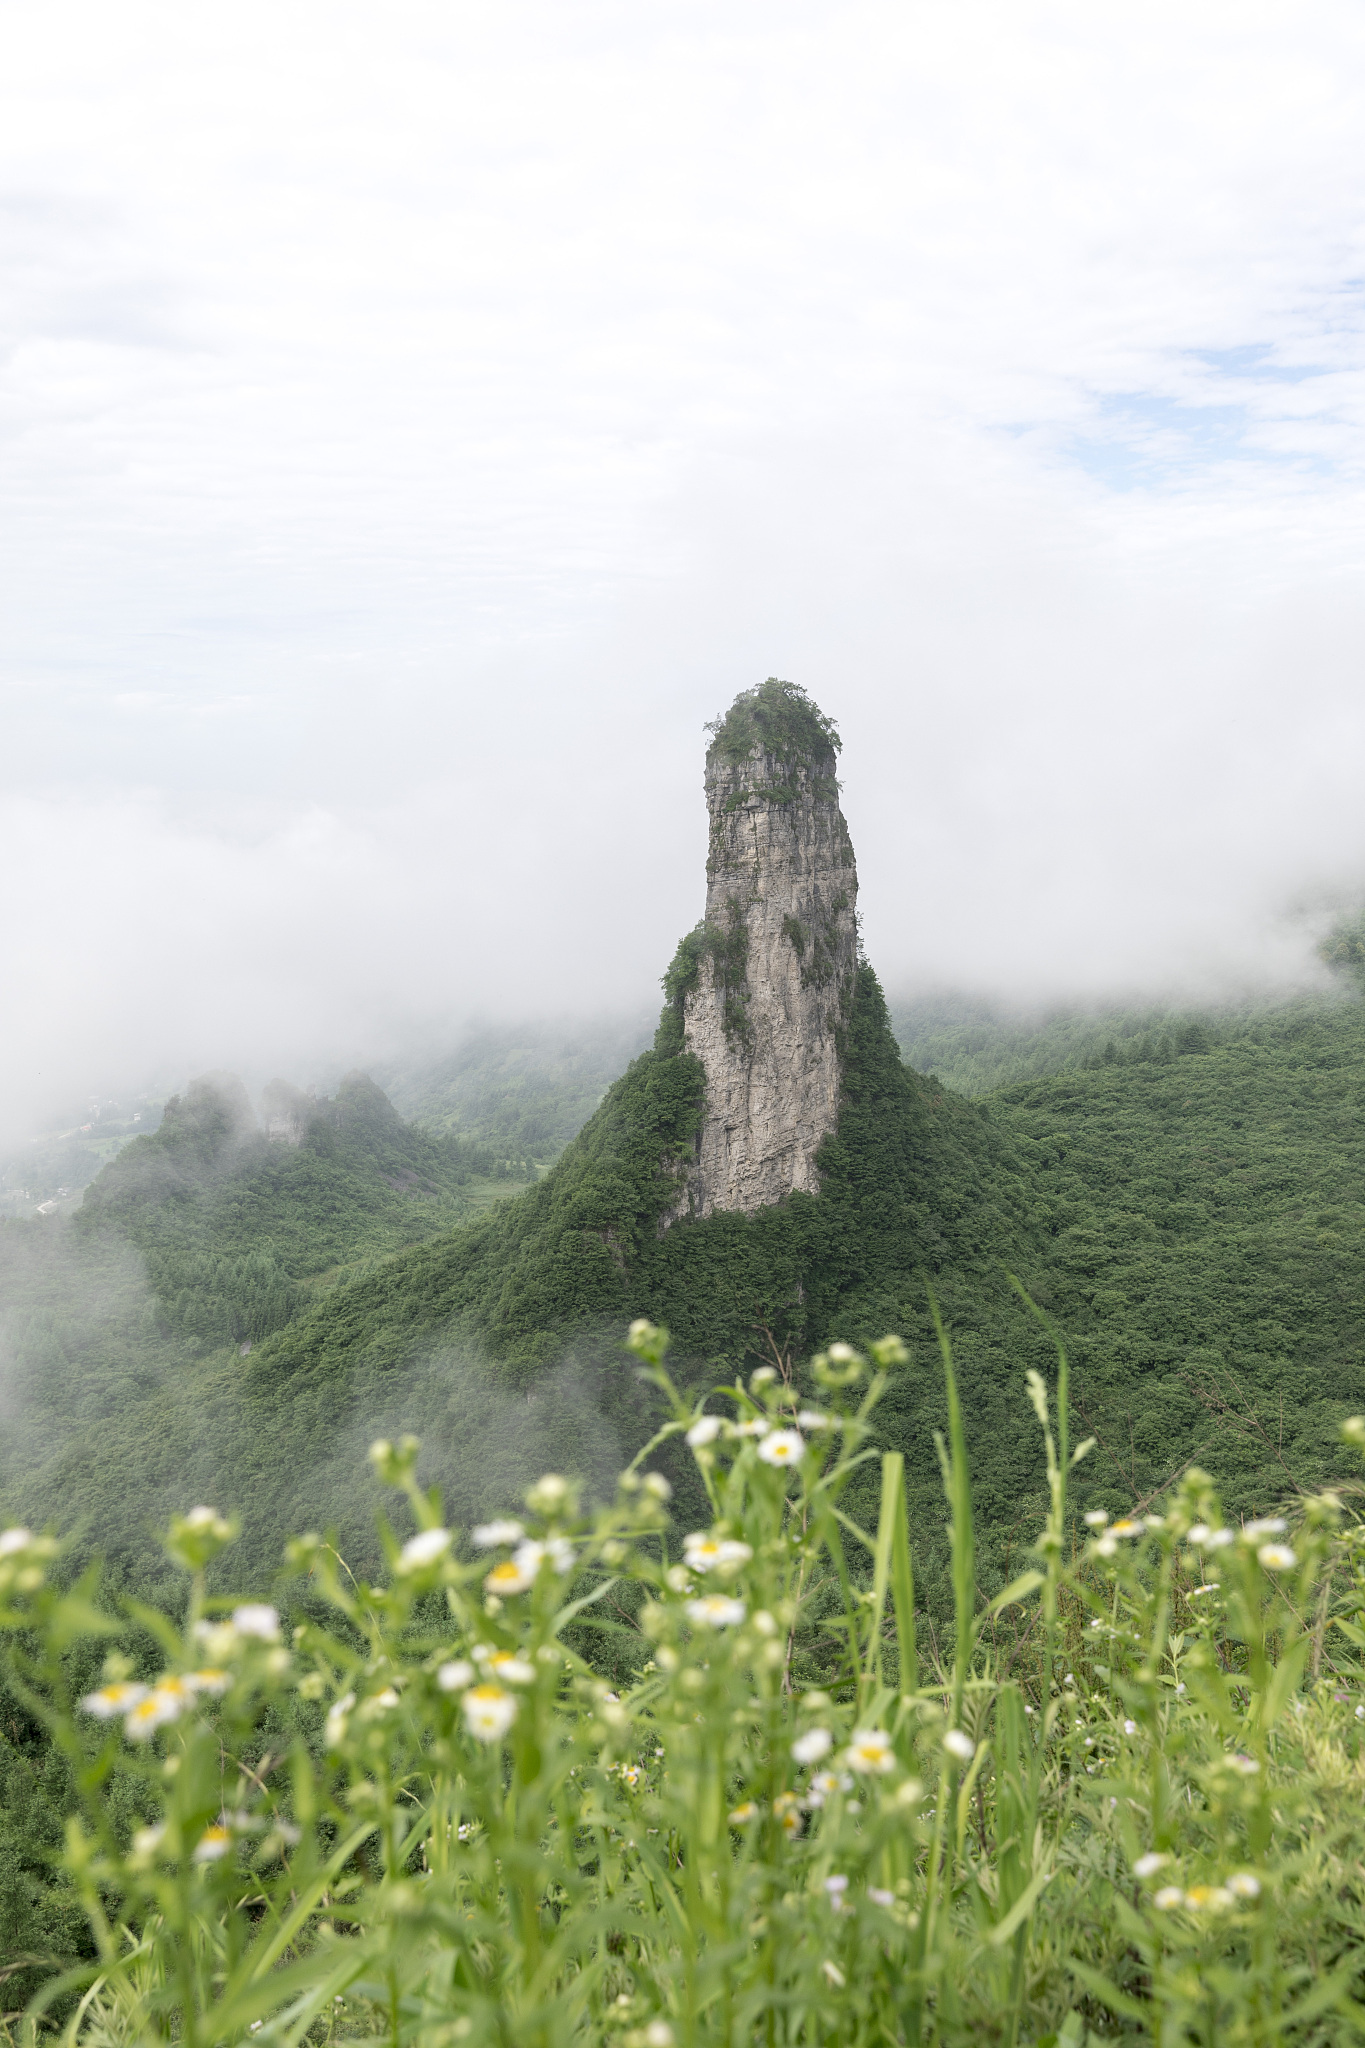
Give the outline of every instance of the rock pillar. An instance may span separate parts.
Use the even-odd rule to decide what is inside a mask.
[[[670,983],[681,997],[684,1046],[701,1060],[706,1074],[705,1119],[680,1203],[667,1220],[731,1209],[750,1213],[795,1191],[818,1192],[817,1148],[837,1124],[842,1076],[841,1050],[857,964],[856,867],[835,779],[837,732],[792,685],[771,682],[741,698],[717,731],[707,757],[705,784],[710,821],[705,922],[682,946]]]

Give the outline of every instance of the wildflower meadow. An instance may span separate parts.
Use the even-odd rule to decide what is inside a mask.
[[[940,1451],[952,1542],[956,1632],[940,1655],[919,1640],[902,1460],[875,1448],[875,1409],[907,1355],[899,1339],[818,1355],[800,1389],[773,1367],[687,1402],[668,1376],[666,1332],[637,1322],[628,1343],[670,1412],[606,1505],[585,1509],[571,1481],[543,1476],[514,1516],[457,1532],[416,1477],[416,1442],[376,1443],[370,1456],[396,1498],[383,1584],[357,1584],[328,1538],[307,1534],[290,1545],[287,1583],[309,1591],[291,1610],[210,1596],[205,1572],[237,1529],[206,1506],[185,1513],[164,1539],[188,1586],[175,1617],[63,1574],[58,1542],[17,1528],[0,1535],[0,1611],[11,1687],[68,1763],[77,1803],[53,1879],[80,1903],[91,1953],[45,1959],[38,1992],[3,2022],[13,2043],[59,2038],[73,2048],[361,2041],[480,2048],[858,2048],[894,2044],[1325,2043],[1365,2036],[1365,1530],[1346,1484],[1256,1524],[1226,1522],[1211,1479],[1192,1468],[1149,1510],[1122,1521],[1070,1513],[1067,1366],[1021,1386],[1021,1424],[1044,1435],[1051,1507],[1027,1568],[990,1603],[976,1589],[970,1484],[950,1346],[942,1345],[949,1426]],[[669,1436],[685,1437],[711,1504],[708,1528],[676,1529],[655,1455]],[[876,1527],[860,1527],[844,1507],[850,1480],[875,1462],[882,1482]]]

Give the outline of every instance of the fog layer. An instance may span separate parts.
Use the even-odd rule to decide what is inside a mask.
[[[62,0],[13,23],[0,126],[8,274],[0,512],[11,593],[0,697],[0,848],[7,1003],[0,1129],[14,1132],[73,1095],[226,1065],[295,1074],[454,1038],[472,1017],[637,1012],[703,899],[702,721],[769,672],[801,681],[844,728],[845,805],[859,858],[868,953],[895,987],[964,986],[1027,999],[1294,980],[1310,974],[1313,920],[1362,889],[1362,181],[1365,24],[1352,6],[1153,6],[1122,18],[1076,3],[919,10],[874,4],[394,6],[245,5],[219,16]]]

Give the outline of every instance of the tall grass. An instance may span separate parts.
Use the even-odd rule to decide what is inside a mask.
[[[130,1603],[121,1621],[100,1606],[93,1577],[66,1591],[50,1577],[58,1546],[17,1530],[0,1539],[0,1609],[13,1685],[69,1760],[79,1803],[60,1863],[89,1923],[94,1958],[53,1968],[11,2038],[57,2035],[74,2047],[342,2040],[528,2048],[903,2044],[1332,2043],[1364,2033],[1361,1852],[1365,1842],[1365,1530],[1338,1495],[1304,1501],[1295,1526],[1226,1527],[1208,1476],[1190,1471],[1157,1515],[1080,1531],[1069,1518],[1066,1371],[1025,1385],[1046,1449],[1051,1505],[1029,1569],[988,1605],[975,1588],[970,1477],[949,1341],[942,1341],[949,1428],[940,1450],[952,1538],[956,1633],[944,1662],[921,1660],[901,1458],[875,1450],[874,1409],[906,1351],[889,1337],[864,1358],[837,1344],[813,1362],[810,1406],[767,1369],[690,1407],[668,1377],[665,1332],[637,1323],[629,1343],[669,1403],[669,1421],[600,1512],[581,1513],[571,1483],[547,1475],[516,1520],[457,1540],[416,1480],[413,1442],[371,1454],[416,1524],[406,1543],[386,1530],[387,1582],[357,1586],[328,1542],[312,1535],[291,1546],[289,1571],[313,1577],[306,1617],[289,1629],[267,1605],[227,1608],[205,1595],[205,1567],[235,1531],[206,1509],[175,1523],[166,1546],[190,1577],[184,1625]],[[652,1455],[674,1434],[686,1435],[712,1507],[711,1528],[676,1536]],[[115,1646],[98,1691],[78,1697],[71,1673],[92,1635],[123,1642],[130,1622],[158,1647],[143,1673]],[[843,1505],[851,1478],[880,1458],[878,1525],[862,1528]],[[636,1643],[630,1684],[605,1682],[584,1650],[595,1628],[604,1644]]]

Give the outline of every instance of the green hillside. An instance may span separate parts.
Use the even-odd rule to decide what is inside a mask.
[[[436,1137],[407,1125],[368,1076],[353,1073],[343,1081],[334,1100],[317,1101],[277,1081],[267,1089],[263,1105],[276,1134],[260,1129],[244,1088],[232,1075],[207,1076],[167,1103],[159,1131],[122,1150],[87,1191],[76,1228],[85,1236],[119,1234],[141,1250],[164,1317],[187,1337],[213,1341],[257,1341],[282,1326],[348,1262],[385,1256],[405,1246],[441,1235],[478,1206],[475,1184],[505,1179],[505,1169],[489,1153],[454,1139]]]
[[[1140,1004],[1025,1008],[957,992],[889,996],[892,1026],[907,1064],[974,1099],[1018,1082],[1116,1064],[1138,1064],[1170,1057],[1189,1047],[1235,1042],[1254,1026],[1316,1017],[1358,1000],[1359,987],[1345,934],[1355,930],[1354,923],[1337,928],[1320,952],[1338,972],[1327,988],[1245,996],[1216,1006]]]
[[[26,1422],[5,1463],[5,1507],[34,1519],[84,1520],[91,1539],[135,1562],[156,1511],[191,1492],[245,1512],[242,1570],[273,1560],[286,1527],[339,1521],[354,1555],[370,1554],[372,1500],[353,1478],[375,1432],[417,1429],[460,1518],[502,1505],[533,1463],[573,1464],[604,1484],[648,1428],[648,1407],[619,1345],[625,1323],[645,1311],[670,1321],[690,1371],[732,1373],[773,1352],[798,1359],[829,1334],[899,1324],[920,1337],[928,1386],[935,1386],[922,1274],[934,1272],[947,1308],[978,1340],[964,1364],[984,1420],[1007,1387],[1009,1338],[1017,1326],[1000,1259],[1030,1264],[1029,1187],[1006,1143],[984,1114],[912,1076],[900,1062],[874,975],[863,969],[850,1028],[848,1098],[837,1137],[825,1147],[825,1189],[747,1218],[727,1213],[657,1233],[674,1186],[668,1164],[687,1148],[701,1107],[701,1073],[667,1018],[656,1047],[634,1062],[544,1180],[453,1231],[388,1185],[404,1171],[448,1172],[447,1202],[467,1195],[462,1156],[401,1124],[374,1089],[356,1082],[299,1148],[281,1147],[244,1128],[241,1094],[207,1085],[168,1113],[162,1132],[123,1153],[90,1190],[79,1227],[65,1239],[11,1224],[0,1243],[39,1245],[62,1266],[48,1284],[55,1304],[27,1327]],[[929,1393],[918,1414],[927,1482],[938,1395]],[[333,1286],[327,1269],[361,1248],[367,1259]],[[134,1250],[143,1254],[152,1294],[140,1286]],[[118,1339],[97,1362],[103,1327]]]
[[[689,1055],[658,1048],[637,1060],[543,1182],[450,1239],[414,1249],[313,1308],[253,1357],[245,1375],[259,1441],[270,1446],[269,1471],[255,1463],[252,1516],[276,1529],[299,1520],[317,1522],[338,1505],[307,1469],[317,1447],[360,1412],[423,1435],[431,1468],[461,1509],[477,1483],[477,1506],[492,1507],[449,1398],[450,1384],[497,1390],[506,1408],[579,1417],[569,1442],[597,1432],[601,1443],[588,1468],[602,1477],[644,1426],[642,1398],[620,1344],[626,1323],[646,1312],[669,1323],[688,1373],[730,1376],[777,1355],[801,1357],[830,1335],[896,1325],[919,1337],[927,1391],[921,1403],[904,1387],[900,1415],[917,1418],[926,1483],[933,1470],[929,1431],[940,1420],[923,1274],[934,1272],[946,1306],[976,1338],[965,1367],[983,1424],[1007,1388],[1010,1333],[1031,1344],[1006,1289],[1000,1260],[1030,1261],[1029,1189],[1002,1137],[982,1114],[915,1079],[899,1061],[874,975],[863,969],[852,1023],[847,1100],[839,1131],[823,1152],[824,1190],[746,1217],[731,1212],[657,1231],[676,1186],[667,1165],[688,1146],[701,1106],[701,1069]],[[1032,1449],[1022,1465],[1007,1457],[1009,1488],[1038,1483]],[[360,1512],[347,1519],[349,1540],[366,1543]]]
[[[1365,1335],[1357,1285],[1365,1162],[1365,1008],[1347,999],[1133,1040],[1121,1057],[968,1100],[902,1063],[875,975],[862,969],[849,1023],[845,1108],[822,1157],[823,1189],[748,1217],[726,1213],[658,1232],[699,1115],[701,1078],[667,1011],[654,1047],[631,1063],[548,1174],[516,1194],[490,1154],[405,1124],[374,1084],[353,1076],[329,1105],[278,1093],[276,1116],[300,1120],[300,1143],[271,1142],[230,1080],[201,1083],[170,1105],[161,1131],[124,1149],[90,1189],[74,1225],[56,1217],[0,1226],[0,1281],[10,1423],[0,1455],[0,1512],[81,1530],[135,1573],[144,1567],[151,1524],[195,1497],[242,1510],[248,1528],[234,1570],[270,1569],[286,1528],[335,1522],[358,1563],[372,1557],[375,1495],[355,1479],[372,1436],[413,1429],[458,1521],[502,1508],[534,1468],[571,1467],[604,1486],[650,1428],[650,1403],[620,1345],[637,1313],[668,1323],[683,1374],[697,1380],[805,1358],[820,1341],[902,1330],[914,1359],[880,1410],[884,1443],[906,1451],[922,1588],[931,1609],[947,1601],[934,1432],[943,1422],[928,1288],[956,1334],[980,1518],[983,1584],[996,1583],[1042,1495],[1037,1449],[1018,1425],[1020,1376],[1048,1347],[1005,1279],[1015,1271],[1066,1332],[1074,1363],[1074,1434],[1099,1437],[1076,1499],[1118,1510],[1144,1498],[1193,1455],[1217,1473],[1234,1508],[1250,1512],[1336,1475],[1335,1420],[1365,1404]]]
[[[244,1357],[314,1301],[411,1245],[439,1237],[517,1189],[500,1162],[481,1149],[407,1126],[367,1077],[349,1076],[333,1100],[319,1102],[274,1083],[264,1107],[289,1134],[271,1141],[235,1076],[203,1077],[168,1103],[160,1129],[125,1146],[98,1177],[75,1215],[0,1221],[0,1354],[7,1426],[0,1438],[0,1495],[7,1511],[76,1528],[134,1568],[148,1557],[151,1524],[185,1505],[187,1490],[211,1498],[227,1483],[220,1459],[235,1455],[235,1438],[217,1436],[212,1419],[235,1409]]]
[[[1355,1002],[1250,1021],[1221,1044],[1192,1035],[1183,1053],[1007,1088],[991,1098],[991,1116],[1027,1160],[1036,1195],[1033,1216],[1047,1235],[1045,1297],[1070,1338],[1078,1429],[1102,1437],[1093,1472],[1105,1505],[1130,1506],[1191,1457],[1216,1472],[1233,1507],[1250,1511],[1286,1494],[1320,1485],[1337,1470],[1336,1422],[1365,1400],[1365,1006]]]

